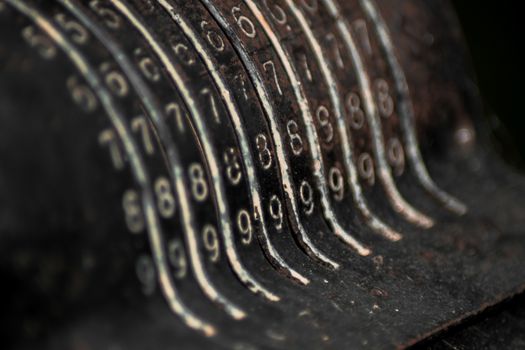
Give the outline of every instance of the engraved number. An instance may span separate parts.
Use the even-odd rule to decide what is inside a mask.
[[[219,113],[217,108],[217,104],[215,100],[214,94],[212,94],[210,89],[208,88],[203,88],[200,92],[201,95],[206,96],[206,94],[209,98],[209,101],[214,119],[217,124],[220,124],[220,118]]]
[[[129,88],[128,84],[124,75],[117,71],[112,69],[109,63],[103,63],[100,68],[101,71],[104,75],[104,79],[107,86],[112,93],[119,97],[125,97],[129,92]]]
[[[259,134],[256,138],[256,144],[258,151],[258,156],[260,163],[262,166],[264,170],[268,170],[271,166],[273,161],[272,154],[269,148],[268,141],[265,135],[263,134]]]
[[[271,68],[271,73],[273,76],[273,80],[274,78],[275,85],[279,94],[281,95],[283,94],[278,79],[277,73],[275,67],[274,62],[270,60],[270,61],[265,62],[263,65],[265,72],[268,72],[268,66],[270,70]]]
[[[301,54],[300,55],[300,60],[303,67],[306,78],[309,82],[311,82],[313,81],[313,77],[309,66],[308,57],[307,58],[306,54],[303,53]]]
[[[330,122],[330,113],[325,106],[322,105],[317,108],[316,115],[317,119],[323,132],[323,136],[322,140],[325,144],[329,144],[333,141],[334,135],[334,130],[332,125]]]
[[[221,36],[215,31],[211,29],[207,29],[208,25],[210,24],[206,21],[201,21],[200,25],[202,30],[206,32],[206,38],[210,45],[214,47],[218,52],[222,52],[225,48],[225,44]]]
[[[332,192],[333,192],[334,199],[337,201],[341,201],[344,197],[344,192],[345,188],[344,183],[344,179],[343,175],[341,171],[338,167],[332,167],[329,172],[329,187]]]
[[[143,55],[142,51],[139,47],[134,53],[138,60],[138,65],[143,75],[149,80],[153,82],[157,82],[160,80],[161,76],[159,67],[155,63],[151,57]]]
[[[125,219],[127,226],[131,233],[137,234],[143,231],[145,227],[145,223],[139,194],[133,190],[128,190],[123,194],[122,204],[125,214]]]
[[[170,240],[167,246],[168,254],[168,259],[174,270],[173,274],[175,278],[179,279],[183,279],[187,275],[188,267],[186,256],[182,242],[177,238]]]
[[[242,178],[242,171],[241,166],[239,162],[239,157],[237,152],[234,148],[230,147],[224,153],[223,158],[226,165],[226,173],[229,180],[232,185],[238,185]]]
[[[155,154],[155,149],[151,134],[151,130],[149,124],[147,120],[144,116],[139,116],[134,118],[131,122],[131,127],[133,132],[141,134],[142,141],[146,154],[151,155]]]
[[[311,185],[306,181],[301,182],[300,191],[300,199],[304,207],[304,211],[307,215],[311,215],[312,214],[314,209],[313,192]]]
[[[367,153],[363,153],[359,156],[357,166],[358,168],[358,172],[361,177],[368,182],[369,185],[373,185],[375,182],[375,177],[374,162],[370,155]]]
[[[268,9],[272,17],[277,23],[281,25],[285,25],[287,22],[287,17],[286,13],[280,5],[274,4],[273,3],[271,7],[268,3],[268,0],[264,0],[264,4]]]
[[[176,55],[181,61],[183,63],[188,66],[192,66],[196,62],[194,57],[192,53],[185,44],[181,43],[178,43],[174,42],[176,38],[171,38],[172,45],[171,46],[173,51]]]
[[[27,26],[22,31],[22,36],[27,43],[32,47],[36,49],[41,56],[45,59],[53,59],[56,55],[57,51],[56,48],[50,39],[46,36],[37,32],[34,26]]]
[[[124,167],[125,158],[120,148],[115,132],[111,129],[107,129],[102,131],[99,135],[99,144],[104,147],[108,146],[110,154],[113,165],[116,170],[122,170]]]
[[[176,204],[174,196],[172,192],[170,183],[168,179],[164,177],[159,177],[154,184],[154,188],[157,199],[157,207],[159,211],[161,217],[168,219],[168,218],[172,218],[175,213],[176,208]]]
[[[299,128],[297,124],[294,120],[290,120],[287,124],[287,129],[288,135],[290,139],[290,146],[294,155],[298,156],[302,153],[303,149],[303,142],[299,134]]]
[[[350,124],[352,128],[356,130],[360,130],[364,126],[365,122],[365,115],[362,108],[361,103],[360,96],[356,93],[353,92],[348,95],[346,103],[348,111],[350,118]]]
[[[107,26],[112,29],[116,29],[120,28],[121,24],[121,19],[116,12],[103,5],[103,1],[97,0],[93,0],[89,3],[89,7],[98,15],[103,18],[104,21]]]
[[[255,27],[252,21],[247,17],[241,14],[240,15],[241,11],[240,7],[234,6],[231,11],[232,14],[235,19],[237,24],[244,34],[250,38],[255,38],[257,34]]]
[[[220,256],[220,249],[218,236],[217,231],[212,225],[206,225],[203,229],[202,233],[202,237],[205,249],[209,252],[209,257],[210,261],[215,263],[219,260]]]
[[[55,18],[56,22],[66,31],[70,33],[72,41],[77,44],[82,45],[86,43],[89,38],[89,35],[86,29],[82,25],[75,21],[67,18],[65,14],[61,13],[56,13]]]
[[[275,228],[279,231],[281,231],[283,227],[283,211],[281,202],[277,196],[273,195],[270,200],[269,203],[269,209],[270,215],[275,222],[274,224]]]
[[[242,209],[243,210],[240,210],[237,216],[237,226],[242,237],[242,242],[244,245],[248,245],[252,242],[253,234],[253,230],[252,223],[250,215],[246,210]]]
[[[180,133],[184,133],[185,129],[184,122],[184,116],[179,105],[180,104],[178,104],[174,102],[170,102],[165,108],[165,112],[168,117],[172,116],[174,118],[176,125],[177,128]]]
[[[156,273],[154,264],[152,258],[147,255],[141,255],[136,262],[135,270],[138,278],[142,286],[142,291],[145,295],[150,296],[155,292],[156,288]]]
[[[383,79],[378,79],[375,84],[376,95],[378,106],[379,111],[381,115],[385,118],[389,117],[393,114],[394,110],[394,103],[392,98],[390,94],[389,84]]]
[[[193,197],[199,202],[203,202],[207,198],[208,194],[208,186],[205,178],[205,174],[203,169],[201,165],[197,163],[190,164],[189,173]]]
[[[69,91],[74,102],[83,110],[87,113],[93,112],[97,107],[98,103],[96,98],[94,94],[87,86],[80,83],[77,77],[73,76],[66,81],[66,85]]]
[[[387,153],[388,160],[390,164],[394,170],[396,176],[399,176],[403,174],[405,166],[405,154],[402,145],[398,138],[393,138],[388,142]]]

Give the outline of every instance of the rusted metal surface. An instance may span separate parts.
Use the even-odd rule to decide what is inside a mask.
[[[8,348],[138,349],[174,346],[182,348],[405,348],[525,289],[523,222],[525,180],[504,165],[485,144],[479,95],[452,7],[442,1],[389,0],[381,1],[288,0],[262,1],[156,1],[0,0],[0,266],[4,282],[2,319]]]

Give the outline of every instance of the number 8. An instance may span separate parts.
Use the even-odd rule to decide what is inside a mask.
[[[204,171],[201,165],[197,163],[192,163],[189,169],[189,173],[191,184],[192,192],[195,199],[199,202],[203,202],[207,198],[208,192],[208,187],[204,175]]]
[[[160,214],[164,218],[169,218],[173,217],[176,208],[176,204],[175,199],[171,191],[171,188],[169,180],[161,176],[155,183],[155,192],[157,196],[157,204]]]

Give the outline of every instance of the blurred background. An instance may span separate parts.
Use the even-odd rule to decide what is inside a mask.
[[[485,103],[487,118],[491,127],[493,143],[504,158],[515,167],[525,170],[525,76],[524,71],[525,59],[525,39],[523,35],[524,31],[521,22],[523,15],[519,9],[519,2],[507,0],[492,2],[452,0],[457,10],[471,53]]]

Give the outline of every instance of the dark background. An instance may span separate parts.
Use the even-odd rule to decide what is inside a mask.
[[[467,40],[483,97],[485,102],[487,120],[491,127],[493,143],[506,160],[523,170],[525,169],[525,81],[524,68],[525,62],[524,47],[525,40],[523,26],[520,20],[525,16],[519,9],[520,2],[508,0],[493,2],[453,0]]]

